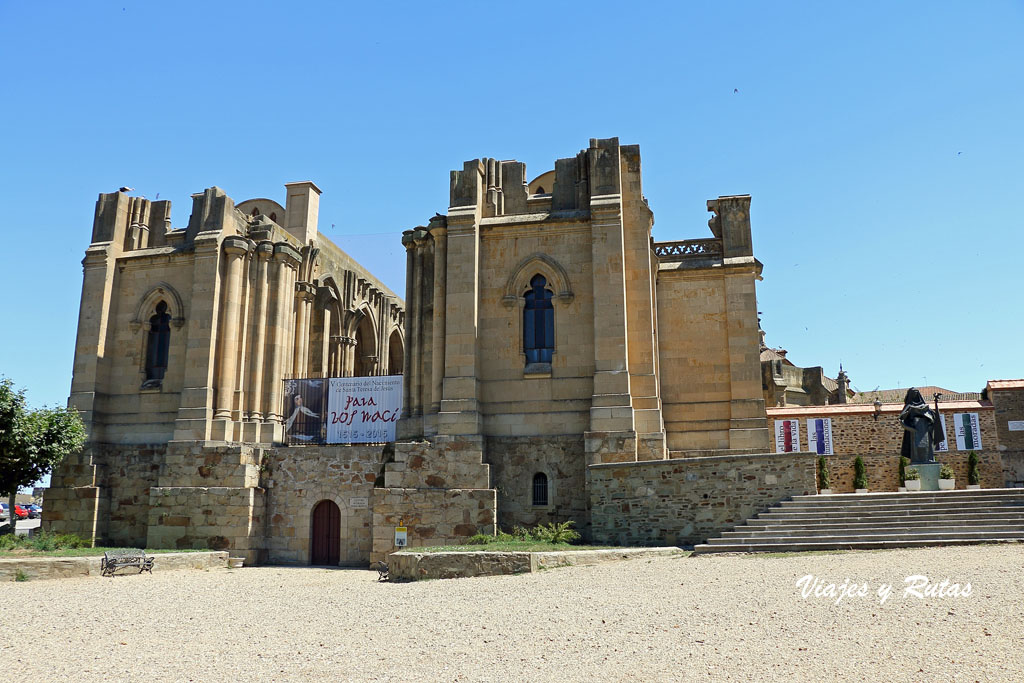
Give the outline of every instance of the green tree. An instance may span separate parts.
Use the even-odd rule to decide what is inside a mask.
[[[60,460],[81,450],[86,438],[85,428],[77,412],[69,408],[45,408],[34,410],[28,408],[23,389],[15,391],[12,380],[4,378],[0,380],[0,494],[9,494],[10,528],[13,532],[15,519],[14,510],[17,490],[22,487],[32,485],[50,472]]]

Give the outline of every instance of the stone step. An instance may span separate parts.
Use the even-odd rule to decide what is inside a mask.
[[[786,543],[773,544],[769,543],[749,544],[701,544],[694,547],[694,554],[721,553],[784,552],[794,552],[861,549],[865,550],[906,548],[997,543],[1019,543],[1023,539],[1015,538],[963,538],[959,539],[943,539],[939,540],[921,539],[898,541],[848,541],[839,543],[819,540],[812,542]]]
[[[1009,518],[1019,518],[1024,512],[1018,508],[1000,508],[996,507],[978,510],[950,509],[877,511],[836,511],[817,513],[804,511],[788,513],[769,512],[757,514],[753,519],[763,522],[780,522],[806,520],[839,521],[862,518],[866,520],[911,519],[949,517],[954,516],[960,517],[984,519],[993,515]]]
[[[849,500],[824,499],[820,500],[788,500],[780,502],[780,507],[806,508],[851,507],[867,507],[897,505],[977,505],[1000,504],[1019,504],[1024,505],[1024,496],[958,496],[952,497],[915,493],[906,493],[897,498],[867,498],[853,497]]]
[[[980,539],[989,538],[1010,538],[1024,541],[1024,534],[998,531],[967,529],[956,532],[916,532],[846,533],[833,533],[832,535],[778,536],[715,538],[707,540],[709,545],[715,545],[723,543],[734,544],[778,544],[782,545],[805,542],[835,542],[833,543],[881,541],[918,540],[930,540],[972,538]]]
[[[859,500],[890,498],[903,498],[908,495],[919,496],[968,497],[982,497],[1001,496],[1024,497],[1024,489],[1016,488],[989,488],[987,489],[959,489],[943,491],[872,492],[862,494],[848,493],[797,495],[792,497],[792,501],[839,500],[845,501],[852,500]]]
[[[750,530],[755,531],[802,529],[827,529],[831,528],[846,529],[865,528],[869,529],[888,528],[932,528],[940,526],[952,526],[973,528],[983,526],[987,528],[994,526],[1019,527],[1024,529],[1024,517],[1014,519],[1010,518],[996,517],[985,519],[940,517],[933,519],[921,519],[870,521],[828,522],[803,521],[787,523],[762,523],[752,520],[743,525],[736,527],[736,531]]]
[[[742,527],[721,534],[721,539],[739,539],[788,538],[792,537],[870,535],[889,535],[889,532],[901,534],[920,535],[946,534],[953,538],[962,533],[994,533],[1024,538],[1024,523],[1014,525],[986,525],[982,526],[946,525],[938,525],[918,527],[887,527],[883,528],[866,526],[853,528],[849,527],[833,528],[775,528],[759,530]],[[713,542],[719,539],[712,539],[708,542]]]

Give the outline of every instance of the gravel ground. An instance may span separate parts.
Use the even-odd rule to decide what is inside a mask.
[[[643,560],[551,570],[531,575],[381,584],[370,571],[287,568],[160,572],[107,579],[95,578],[0,584],[0,623],[10,626],[0,644],[0,670],[16,681],[104,679],[213,681],[233,679],[440,680],[592,680],[853,680],[876,681],[1023,680],[1024,645],[1024,545],[777,556],[707,556]],[[868,585],[869,595],[841,600],[802,596],[796,581],[809,573],[834,584],[848,580]],[[903,597],[904,577],[915,574],[972,585],[968,597]],[[876,594],[881,583],[895,586],[891,597],[882,605]]]

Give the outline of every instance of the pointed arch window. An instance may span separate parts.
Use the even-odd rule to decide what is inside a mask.
[[[537,274],[530,280],[530,288],[524,295],[525,301],[523,327],[523,345],[527,364],[542,363],[551,364],[554,347],[554,330],[552,293],[547,287],[547,282],[543,275]]]
[[[147,351],[145,372],[147,384],[159,384],[164,378],[168,363],[170,335],[170,323],[171,319],[166,302],[160,301],[156,307],[154,315],[150,317],[149,324],[150,324],[147,341]]]

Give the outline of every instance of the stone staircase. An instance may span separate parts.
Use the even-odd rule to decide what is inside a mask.
[[[846,549],[875,549],[1024,541],[1024,489],[986,489],[924,492],[815,495],[795,496],[748,520],[743,525],[694,547],[694,553],[735,552],[779,552]]]

